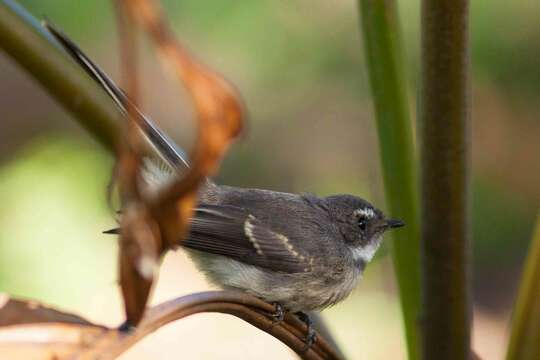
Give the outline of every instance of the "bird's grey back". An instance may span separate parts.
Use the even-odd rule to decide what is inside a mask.
[[[335,244],[341,242],[341,235],[336,225],[331,219],[323,199],[307,194],[300,195],[260,189],[246,188],[218,185],[209,182],[200,193],[200,201],[204,204],[232,206],[244,209],[249,213],[268,226],[272,230],[285,236],[294,244],[299,241],[303,241],[301,248],[323,254],[330,252],[341,252],[345,250]]]

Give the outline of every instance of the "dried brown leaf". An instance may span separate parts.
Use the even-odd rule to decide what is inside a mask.
[[[83,318],[76,315],[64,313],[64,312],[45,306],[33,300],[20,300],[11,298],[10,296],[4,293],[0,293],[0,326],[7,326],[16,324],[37,323],[59,322],[84,325],[93,325]]]
[[[199,126],[197,139],[192,156],[193,165],[184,177],[175,181],[152,199],[141,199],[142,192],[137,187],[137,179],[139,175],[141,162],[139,149],[138,132],[134,130],[136,117],[132,116],[134,107],[129,117],[127,141],[120,150],[118,164],[118,176],[125,207],[136,206],[141,213],[149,209],[149,214],[135,218],[129,221],[122,220],[122,228],[129,226],[148,229],[153,218],[158,225],[158,230],[147,231],[145,236],[137,235],[135,230],[122,231],[120,266],[121,282],[128,321],[134,325],[140,320],[150,292],[153,278],[144,276],[141,272],[141,260],[145,265],[147,260],[157,264],[158,257],[169,248],[174,247],[187,231],[193,207],[197,199],[197,190],[207,177],[216,173],[220,162],[231,141],[240,133],[242,126],[242,108],[239,96],[231,85],[219,75],[195,60],[189,53],[175,38],[170,29],[157,1],[135,0],[117,0],[121,38],[124,80],[133,105],[137,104],[137,90],[136,51],[132,21],[137,22],[150,36],[163,59],[172,66],[179,79],[183,82],[195,106]],[[151,252],[145,253],[145,248],[151,248]],[[150,243],[145,247],[145,241]]]

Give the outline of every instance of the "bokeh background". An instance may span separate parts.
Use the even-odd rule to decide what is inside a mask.
[[[225,160],[218,181],[231,185],[261,187],[291,192],[354,193],[384,206],[376,136],[356,6],[353,0],[241,1],[168,0],[163,2],[176,33],[204,62],[219,70],[239,88],[249,112],[248,130]],[[116,282],[116,239],[100,232],[115,226],[114,217],[106,202],[106,190],[113,158],[75,124],[72,118],[4,54],[0,52],[0,291],[40,300],[110,326],[122,322],[121,300]],[[509,318],[536,211],[540,204],[540,21],[540,2],[529,0],[476,0],[471,3],[473,166],[474,347],[486,359],[501,359],[507,340]],[[363,282],[347,301],[322,313],[350,359],[405,359],[401,318],[388,248],[384,247],[366,272]],[[124,359],[167,359],[183,355],[192,359],[294,358],[290,351],[275,340],[239,320],[222,315],[198,315],[163,328],[126,353]],[[113,78],[118,76],[117,38],[113,8],[109,1],[24,0],[19,1],[38,17],[45,16],[75,39]],[[187,150],[193,142],[194,120],[183,90],[165,76],[147,43],[142,48],[144,89],[143,108]],[[153,299],[154,303],[210,287],[180,251],[166,256]],[[415,109],[419,46],[419,1],[403,0],[400,4],[407,55],[411,108]]]

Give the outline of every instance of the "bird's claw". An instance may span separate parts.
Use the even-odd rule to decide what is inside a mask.
[[[275,325],[280,323],[283,321],[285,313],[283,306],[279,303],[275,302],[277,303],[273,303],[275,310],[271,315],[271,316],[273,319],[273,325]]]
[[[305,340],[305,344],[304,348],[301,352],[307,352],[316,341],[317,336],[311,319],[306,313],[302,312],[297,312],[296,314],[300,320],[306,324],[307,328],[307,334]]]

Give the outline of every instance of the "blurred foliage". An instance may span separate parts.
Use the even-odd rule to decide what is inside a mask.
[[[479,0],[471,2],[471,12],[473,20],[471,24],[473,65],[479,75],[483,77],[509,92],[515,92],[514,96],[529,95],[537,98],[540,92],[540,71],[538,71],[538,59],[540,55],[540,42],[530,40],[540,38],[540,24],[537,20],[537,16],[540,6],[538,2],[527,0],[515,0],[511,5],[502,1]]]
[[[50,135],[33,141],[17,156],[0,169],[0,197],[2,204],[0,215],[0,289],[14,295],[42,299],[46,302],[67,306],[83,304],[95,293],[95,287],[114,281],[115,241],[99,233],[106,227],[113,224],[105,202],[108,173],[113,163],[109,158],[89,144],[55,135]],[[96,268],[112,270],[107,274],[96,272]]]
[[[535,210],[530,204],[524,203],[523,199],[513,197],[510,192],[486,181],[479,181],[474,184],[473,207],[474,239],[478,239],[474,243],[475,260],[484,263],[492,261],[499,254],[503,253],[510,258],[520,258],[524,255],[534,222],[534,216],[530,216]]]

